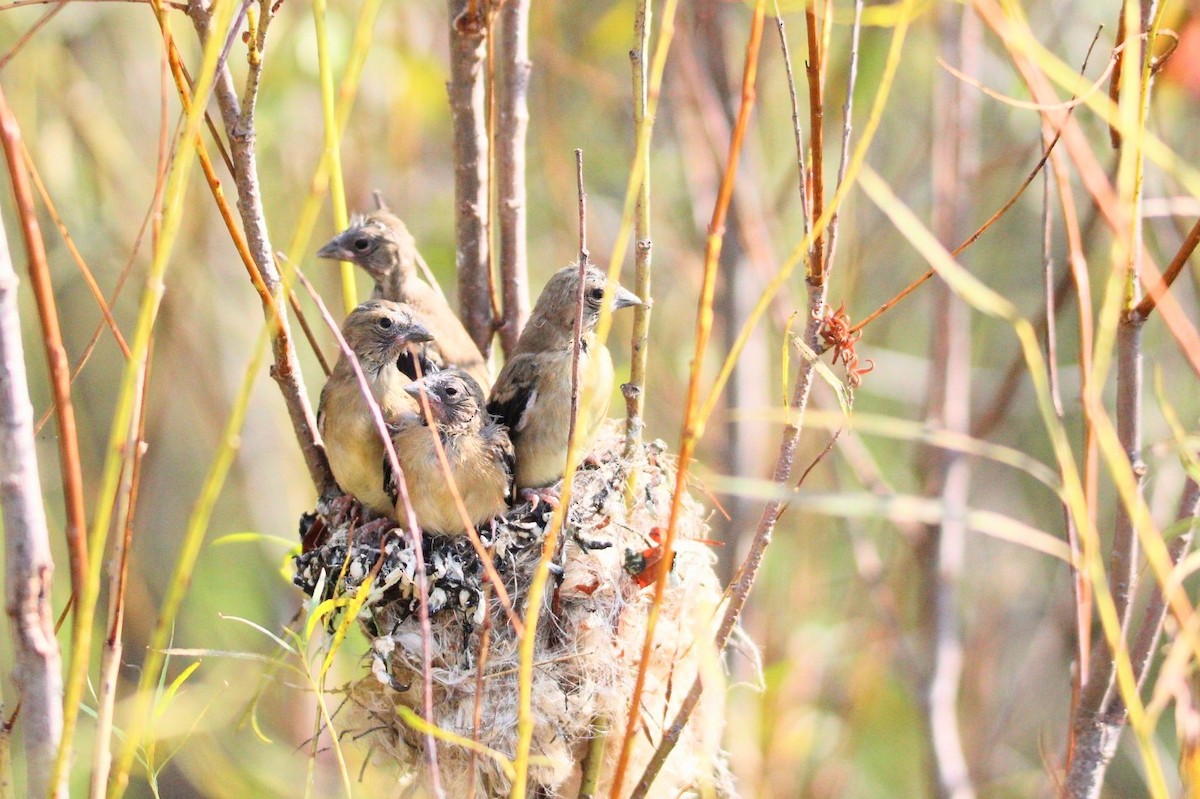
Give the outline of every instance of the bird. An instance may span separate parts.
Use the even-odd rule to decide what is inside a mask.
[[[563,475],[568,444],[571,410],[573,340],[579,283],[579,265],[570,265],[557,271],[546,284],[514,349],[492,388],[487,408],[509,431],[516,457],[515,486],[520,496],[536,505],[540,498],[555,506],[558,497],[552,487]],[[584,278],[582,332],[579,350],[579,400],[577,434],[579,452],[588,452],[610,405],[614,371],[609,350],[594,336],[608,282],[605,273],[588,264]],[[612,289],[612,310],[643,304],[635,294],[618,285]]]
[[[404,412],[415,412],[417,406],[403,388],[411,383],[419,365],[422,374],[438,368],[423,355],[434,335],[401,304],[375,298],[357,306],[342,323],[342,335],[360,366],[372,395],[379,406],[385,422],[399,418]],[[318,426],[334,476],[341,488],[358,499],[365,509],[375,515],[390,516],[393,506],[385,491],[379,465],[384,455],[384,444],[349,357],[342,352],[321,392],[318,410]],[[402,365],[413,371],[409,375],[400,369]]]
[[[466,527],[433,443],[434,433],[440,438],[453,479],[471,525],[475,527],[505,512],[512,492],[514,452],[506,430],[486,412],[484,392],[468,372],[460,369],[448,369],[425,377],[406,386],[403,390],[419,402],[422,395],[428,403],[429,417],[422,411],[404,414],[391,428],[394,446],[418,527],[425,533],[463,534]],[[399,497],[397,481],[389,461],[384,459],[384,483],[395,508],[395,516],[402,523],[407,522],[406,509]]]
[[[485,388],[491,386],[491,372],[481,352],[441,293],[417,274],[418,252],[413,238],[403,221],[385,208],[372,213],[354,216],[350,226],[321,247],[317,254],[321,258],[354,263],[366,271],[374,281],[373,298],[406,303],[412,307],[415,317],[435,335],[438,348],[446,363],[465,370]]]

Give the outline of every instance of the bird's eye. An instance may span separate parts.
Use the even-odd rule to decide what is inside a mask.
[[[457,396],[459,392],[457,388],[451,386],[446,388],[446,392],[447,396],[453,397]]]
[[[379,328],[386,330],[391,328],[394,323],[392,319],[388,317],[381,317],[377,323]]]
[[[370,245],[370,240],[364,237],[356,239],[353,243],[354,249],[361,252],[366,251]]]
[[[598,302],[603,298],[604,294],[604,289],[599,287],[591,289],[588,293],[589,298],[593,301]]]

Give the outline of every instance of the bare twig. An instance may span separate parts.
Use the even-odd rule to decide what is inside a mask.
[[[262,49],[271,14],[269,3],[263,3],[263,13],[258,21],[255,42],[257,57],[250,60],[245,94],[239,102],[228,65],[223,65],[217,74],[214,91],[229,143],[235,183],[238,193],[237,204],[247,244],[260,279],[271,299],[271,304],[264,303],[264,313],[274,320],[273,345],[275,360],[271,373],[280,388],[300,447],[314,485],[321,495],[332,495],[337,489],[316,425],[283,306],[284,295],[278,270],[274,261],[262,205],[255,148],[254,112],[256,105],[256,90],[262,67]],[[202,43],[210,36],[210,15],[208,2],[198,0],[189,7],[189,14]]]
[[[1200,219],[1191,229],[1174,257],[1163,273],[1161,281],[1156,285],[1152,285],[1133,311],[1131,315],[1140,319],[1146,319],[1155,308],[1159,297],[1169,289],[1182,270],[1200,242]]]
[[[779,7],[778,0],[775,0],[774,6],[777,30],[780,42],[792,112],[792,121],[796,150],[796,156],[798,168],[799,200],[803,219],[802,232],[807,234],[811,226],[813,218],[809,208],[807,171],[802,129],[800,122],[799,103],[794,76],[790,51],[787,40],[784,19]]]
[[[79,457],[78,437],[71,394],[69,365],[63,343],[57,306],[29,180],[22,157],[21,132],[4,96],[0,90],[0,133],[25,244],[31,285],[35,296],[56,410],[60,467],[66,513],[66,537],[69,550],[72,591],[78,595],[86,584],[88,571],[87,516],[84,502],[82,468]]]
[[[584,182],[583,161],[583,150],[575,149],[578,205],[578,283],[575,300],[572,344],[570,410],[568,433],[568,441],[575,441],[580,395],[580,344],[582,340],[584,304],[586,285],[586,273],[589,263],[589,254],[587,246],[587,195]],[[571,473],[564,472],[567,481],[571,481]]]
[[[454,143],[456,263],[460,309],[464,325],[484,357],[488,357],[494,330],[489,283],[489,193],[488,176],[489,148],[485,110],[485,60],[487,45],[483,4],[464,0],[448,0],[451,75],[448,87]]]
[[[855,0],[854,17],[852,25],[849,61],[847,76],[846,98],[843,107],[843,127],[836,185],[840,186],[844,181],[850,153],[850,143],[853,127],[853,97],[856,84],[858,65],[858,53],[864,0]],[[836,248],[840,207],[838,206],[831,217],[827,231],[828,243],[824,267],[827,272],[832,265]]]
[[[663,563],[671,563],[683,495],[686,489],[688,468],[699,436],[700,382],[712,324],[714,295],[725,221],[732,195],[742,146],[756,96],[757,63],[761,45],[765,14],[765,0],[758,0],[754,8],[744,61],[741,100],[736,123],[730,139],[727,165],[722,177],[706,241],[703,282],[697,312],[696,337],[677,467],[676,481],[667,528],[661,540]],[[613,782],[612,798],[619,798],[639,724],[642,693],[651,656],[656,626],[665,595],[666,578],[655,581],[654,597],[648,616],[638,671],[629,703],[628,716]]]
[[[643,302],[634,308],[631,338],[630,380],[620,388],[625,399],[627,416],[624,455],[626,459],[634,458],[640,452],[644,426],[643,412],[648,353],[647,342],[650,318],[652,247],[651,232],[649,147],[642,152],[641,172],[642,177],[637,194],[634,224],[635,252],[635,293]],[[632,72],[634,137],[636,143],[646,123],[649,45],[652,23],[652,8],[648,0],[638,0],[634,25],[634,44],[629,53]],[[626,495],[630,501],[636,492],[638,469],[630,469]]]
[[[498,320],[500,341],[506,355],[511,353],[530,313],[530,304],[527,268],[525,154],[529,115],[527,97],[532,63],[529,56],[529,0],[506,0],[500,12],[501,35],[497,43],[502,75],[497,95],[495,148],[499,237],[499,268],[502,286],[503,316]]]
[[[5,234],[0,221],[0,507],[4,526],[6,610],[13,639],[14,677],[23,704],[29,708],[24,717],[24,738],[28,796],[67,796],[68,782],[64,771],[54,778],[54,766],[63,726],[63,691],[59,650],[50,605],[53,564],[38,471],[33,430],[33,410],[29,397],[17,304],[18,278],[14,272]]]
[[[964,517],[969,505],[969,462],[962,454],[943,450],[929,453],[928,493],[940,496],[945,509],[941,525],[926,527],[916,554],[923,581],[922,622],[929,663],[919,682],[930,752],[928,775],[932,794],[943,799],[971,799],[975,796],[958,724],[958,697],[964,654],[958,620],[959,585],[962,575],[966,536]],[[959,234],[966,209],[978,139],[978,103],[964,91],[964,85],[943,72],[935,78],[933,102],[939,139],[932,152],[934,194],[933,231],[942,242],[952,242]],[[930,406],[926,420],[930,426],[965,434],[970,428],[971,324],[968,307],[943,284],[939,284],[929,383]],[[978,49],[978,19],[961,8],[942,6],[938,19],[939,49],[945,60],[961,64],[964,72],[974,72],[972,53]]]

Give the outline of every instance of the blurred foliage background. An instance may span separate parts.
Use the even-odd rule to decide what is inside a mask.
[[[922,626],[921,525],[902,511],[858,508],[865,462],[900,494],[922,494],[932,463],[925,447],[896,437],[899,421],[924,421],[932,381],[936,381],[932,282],[866,328],[857,351],[876,365],[855,394],[855,413],[883,416],[882,434],[848,433],[808,476],[802,492],[827,499],[819,510],[801,503],[784,516],[743,623],[762,650],[761,682],[747,659],[733,654],[726,746],[742,792],[755,797],[911,797],[933,795],[927,776],[928,744],[914,675],[928,655]],[[282,656],[270,637],[301,610],[286,554],[314,497],[277,389],[263,373],[174,637],[175,646],[212,651],[206,657],[173,657],[168,676],[201,662],[157,721],[157,792],[164,797],[303,795],[316,710],[313,694],[286,669],[220,652]],[[131,330],[150,247],[137,233],[152,204],[163,98],[173,130],[179,103],[163,74],[160,36],[146,3],[74,2],[50,20],[0,70],[1,81],[45,184],[78,248],[108,293],[129,261],[133,271],[112,309],[123,330]],[[260,307],[199,175],[192,180],[155,337],[148,404],[147,451],[131,566],[123,680],[132,686],[191,509],[261,325]],[[957,607],[964,658],[958,717],[967,762],[980,797],[1022,797],[1052,793],[1049,770],[1062,762],[1070,703],[1074,608],[1065,564],[1020,544],[969,533]],[[744,4],[699,0],[681,5],[652,148],[654,295],[647,411],[648,433],[678,447],[705,237],[736,105],[749,18]],[[618,224],[633,148],[629,71],[633,2],[533,3],[528,247],[533,290],[576,252],[574,147],[585,152],[591,251],[602,262]],[[341,152],[350,207],[366,211],[375,189],[404,217],[444,287],[453,288],[453,167],[447,99],[447,17],[444,3],[384,3]],[[727,233],[707,387],[753,301],[803,235],[789,94],[772,19],[768,19],[754,113]],[[701,443],[695,489],[708,493],[726,578],[752,535],[777,447],[786,323],[806,302],[799,269],[757,330]],[[298,0],[285,0],[270,31],[260,100],[257,142],[266,213],[275,248],[287,247],[324,144],[312,9]],[[898,78],[867,160],[926,222],[933,204],[932,165],[945,140],[936,123],[940,3],[924,2],[912,23]],[[858,321],[922,272],[927,265],[865,195],[852,190],[843,208],[830,299]],[[971,312],[968,323],[972,418],[1001,413],[984,437],[1054,465],[1026,375],[1010,389],[1002,381],[1019,348],[1008,325]],[[978,104],[977,168],[955,200],[967,234],[1002,204],[1035,165],[1043,147],[1039,115],[969,90]],[[1044,309],[1041,252],[1042,195],[1040,178],[1005,217],[959,258],[962,264],[1033,319]],[[1174,2],[1168,25],[1185,36],[1155,92],[1149,124],[1187,164],[1200,162],[1195,4]],[[1062,509],[1054,494],[1019,470],[973,458],[968,502],[1065,539]],[[1111,48],[1119,4],[1060,1],[1025,8],[1044,46],[1078,68],[1099,25],[1105,26],[1087,77],[1099,76]],[[122,356],[107,332],[74,385],[87,489],[96,489]],[[99,312],[54,225],[42,215],[68,352],[74,365],[98,324]],[[1147,175],[1146,241],[1160,265],[1171,258],[1199,206],[1167,173]],[[1160,525],[1172,519],[1185,476],[1151,387],[1145,412],[1149,503]],[[1157,316],[1146,326],[1147,373],[1192,431],[1200,409],[1196,379]],[[852,5],[836,0],[826,90],[827,179],[832,186],[846,80]],[[877,90],[897,6],[870,4],[862,35],[857,101],[861,121]],[[56,556],[56,610],[69,596],[53,421],[39,433],[39,457]],[[1069,296],[1057,331],[1067,427],[1079,441],[1078,331]],[[1028,97],[1003,48],[985,29],[974,38],[978,80],[1005,96]],[[21,307],[35,410],[40,414],[51,401],[33,301],[25,287]],[[335,230],[327,202],[301,264],[338,309],[338,275],[311,254]],[[1099,304],[1113,244],[1105,225],[1091,225],[1080,195],[1095,302]],[[329,22],[335,77],[347,61],[359,2],[332,5]],[[1109,770],[1109,797],[1144,795],[1136,754],[1126,742]],[[0,8],[0,51],[8,52],[47,9],[44,5]],[[782,8],[798,76],[805,58],[803,5],[792,1]],[[1115,165],[1105,124],[1084,108],[1077,115],[1101,157]],[[361,639],[344,646],[330,686],[361,673]],[[314,796],[340,791],[331,754],[315,758]],[[1198,274],[1193,266],[1175,283],[1175,296],[1196,322]],[[186,18],[176,10],[172,22],[187,65],[198,64],[199,48]],[[802,470],[828,445],[830,430],[809,426],[797,462]],[[389,795],[395,772],[372,765],[355,792]],[[73,785],[85,791],[91,721],[84,715]],[[619,374],[627,374],[629,321],[617,317],[612,339]],[[315,403],[322,371],[296,330],[310,395]],[[11,194],[3,191],[0,206],[14,255],[20,253]],[[1165,752],[1177,751],[1169,713],[1159,732]],[[816,407],[837,410],[830,387],[818,383]],[[9,637],[0,638],[0,675],[10,672]],[[149,783],[135,776],[129,795],[151,795]],[[1101,509],[1101,530],[1111,529],[1112,499]],[[1060,227],[1052,249],[1062,270],[1064,248]],[[355,773],[368,752],[350,743]],[[317,331],[324,352],[336,351],[330,334]],[[243,71],[241,44],[229,60]],[[12,681],[0,685],[10,708]]]

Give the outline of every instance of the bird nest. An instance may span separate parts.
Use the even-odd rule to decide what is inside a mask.
[[[734,795],[719,744],[723,725],[723,674],[710,640],[721,595],[703,507],[689,496],[683,497],[672,569],[658,561],[658,534],[667,524],[675,478],[674,463],[659,440],[643,445],[635,502],[627,509],[624,495],[631,464],[622,455],[624,440],[618,424],[609,422],[575,479],[562,533],[561,572],[552,576],[536,633],[532,693],[533,736],[529,777],[539,796],[577,796],[587,747],[599,725],[611,729],[600,771],[600,791],[609,791],[641,655],[656,577],[668,579],[647,673],[629,774],[639,775],[694,680],[703,672],[705,689],[701,703],[655,784],[650,796]],[[423,645],[416,580],[416,558],[408,536],[396,529],[356,535],[352,523],[307,514],[301,532],[312,547],[296,558],[296,584],[311,595],[352,595],[375,574],[359,619],[371,642],[370,674],[349,686],[350,729],[364,732],[376,754],[406,767],[410,796],[425,796],[429,788],[425,734],[406,724],[397,708],[403,706],[423,715]],[[466,536],[425,536],[421,544],[428,578],[433,724],[461,739],[473,739],[511,761],[517,745],[519,638],[489,583],[478,555]],[[532,576],[540,559],[549,513],[523,504],[480,532],[517,614],[524,619]],[[507,797],[511,786],[506,761],[447,741],[437,743],[440,780],[447,797]],[[486,638],[486,660],[478,662]]]

